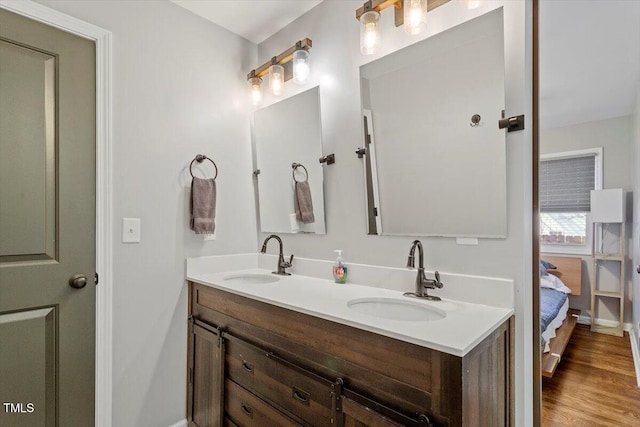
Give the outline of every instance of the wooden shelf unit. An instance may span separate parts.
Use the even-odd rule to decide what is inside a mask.
[[[593,222],[593,236],[591,274],[591,331],[596,332],[619,336],[623,336],[624,332],[624,316],[625,278],[625,261],[626,239],[626,230],[624,222],[615,224],[620,224],[620,238],[616,254],[609,254],[598,252],[598,243],[602,244],[604,239],[603,230],[603,223],[597,223]],[[617,299],[619,302],[619,317],[617,326],[608,326],[596,324],[596,302],[599,297]],[[619,262],[620,266],[619,282],[618,291],[604,291],[599,289],[599,277],[598,270],[600,262]],[[598,229],[600,231],[599,238],[596,238]]]

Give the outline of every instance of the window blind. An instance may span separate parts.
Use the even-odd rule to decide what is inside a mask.
[[[541,212],[590,212],[590,191],[595,189],[595,156],[583,156],[579,157],[549,160],[542,160],[540,164],[539,177],[539,199]]]

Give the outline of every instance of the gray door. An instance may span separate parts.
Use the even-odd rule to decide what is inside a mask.
[[[95,266],[95,47],[93,42],[0,9],[0,406],[0,426],[23,427],[55,426],[66,427],[86,427],[94,424],[95,294],[94,278]],[[70,287],[69,279],[76,274],[87,276],[85,287],[82,279],[74,281],[77,288]]]

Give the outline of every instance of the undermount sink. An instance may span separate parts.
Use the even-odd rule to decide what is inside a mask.
[[[371,316],[393,320],[408,321],[433,321],[442,319],[446,317],[446,311],[416,302],[392,298],[363,298],[361,299],[355,299],[347,302],[347,306],[351,309]]]
[[[228,276],[223,279],[225,282],[235,284],[241,284],[251,285],[271,283],[276,282],[280,280],[280,278],[274,275],[264,274],[257,274],[259,273],[252,274],[246,273],[248,274],[241,274]]]

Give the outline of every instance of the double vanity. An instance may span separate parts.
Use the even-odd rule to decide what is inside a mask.
[[[324,261],[298,260],[299,270],[288,276],[271,273],[280,262],[274,256],[250,254],[233,256],[190,259],[187,264],[190,324],[189,342],[188,417],[191,426],[490,426],[512,425],[510,369],[512,365],[512,307],[498,307],[447,298],[444,292],[441,302],[409,297],[395,286],[340,285],[316,276]],[[404,269],[383,269],[388,280],[403,281],[407,291],[415,286]],[[471,278],[442,274],[446,287],[467,286]],[[366,277],[368,267],[353,265],[354,281]]]
[[[188,418],[191,426],[338,426],[354,427],[403,426],[513,426],[513,342],[514,284],[512,280],[425,271],[421,243],[413,241],[407,267],[417,267],[418,275],[406,269],[349,264],[348,285],[333,283],[331,261],[284,258],[281,239],[269,235],[261,250],[264,254],[271,238],[279,240],[279,256],[253,254],[188,259],[189,307]],[[367,235],[449,237],[464,245],[478,245],[478,239],[503,239],[507,237],[506,135],[498,124],[505,113],[504,17],[500,8],[360,66],[361,123],[363,146],[356,151],[363,164]],[[254,134],[260,232],[306,234],[296,240],[303,245],[314,236],[326,234],[324,169],[328,164],[321,131],[329,126],[322,122],[320,87],[314,87],[254,112]],[[313,201],[313,221],[301,222],[297,186],[304,181],[309,189],[302,199]],[[350,237],[337,232],[327,240],[340,246]],[[463,264],[478,251],[464,250]]]

